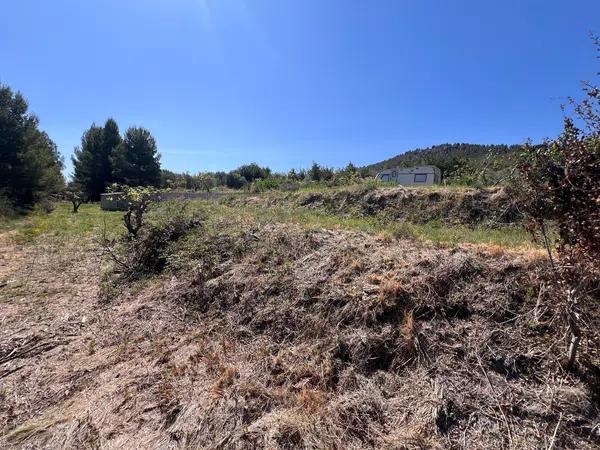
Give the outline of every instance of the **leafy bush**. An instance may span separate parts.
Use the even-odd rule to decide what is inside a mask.
[[[237,172],[231,172],[226,175],[226,186],[232,189],[240,189],[244,187],[247,183],[247,180]]]
[[[153,201],[157,199],[159,195],[158,191],[149,187],[139,187],[135,188],[125,187],[124,192],[128,207],[123,219],[129,235],[135,237],[143,225],[143,218],[151,203]]]
[[[588,84],[584,89],[587,98],[580,104],[575,103],[575,111],[585,126],[585,130],[578,129],[572,119],[566,118],[562,135],[557,139],[538,146],[525,146],[519,167],[522,178],[518,191],[521,196],[523,206],[530,219],[530,229],[539,231],[542,235],[552,264],[552,281],[561,300],[558,305],[567,325],[570,338],[566,366],[573,367],[585,324],[590,323],[585,316],[592,313],[600,297],[600,207],[600,90]],[[554,262],[547,226],[548,221],[554,222],[558,230],[556,250],[558,260]],[[597,333],[593,326],[588,331]]]
[[[144,274],[159,273],[164,269],[167,261],[167,250],[170,244],[182,238],[191,230],[202,227],[202,221],[197,217],[185,217],[182,215],[178,215],[163,223],[150,226],[138,238],[130,241],[127,247],[127,258],[128,276],[133,277]]]
[[[267,167],[261,167],[255,163],[250,164],[241,166],[235,171],[245,178],[247,182],[252,182],[256,180],[269,178],[271,175],[271,169]]]
[[[85,203],[88,199],[88,198],[84,191],[78,186],[74,184],[70,184],[65,190],[63,194],[63,198],[71,202],[73,207],[72,212],[77,213],[81,204]]]
[[[270,190],[278,189],[281,183],[277,180],[273,178],[268,178],[264,179],[259,179],[254,181],[251,188],[252,192],[259,193],[264,192]]]

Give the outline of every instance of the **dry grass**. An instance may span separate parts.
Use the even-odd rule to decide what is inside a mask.
[[[0,365],[0,374],[21,367],[1,379],[0,444],[7,448],[224,448],[245,449],[336,448],[353,449],[376,448],[515,448],[597,448],[600,442],[598,431],[598,353],[594,342],[583,343],[585,358],[577,375],[563,373],[555,361],[562,352],[555,339],[559,324],[544,321],[548,298],[536,294],[534,272],[545,268],[540,261],[525,254],[468,247],[447,248],[410,241],[384,241],[366,233],[305,228],[288,224],[258,224],[229,218],[189,231],[160,251],[165,265],[151,278],[133,283],[120,277],[104,279],[113,294],[109,302],[99,300],[100,266],[95,254],[66,245],[60,252],[2,241],[2,250],[16,255],[0,271],[0,283],[9,279],[9,291],[0,290],[3,312],[0,358],[28,350],[23,356]],[[42,269],[29,278],[20,275],[33,264]]]

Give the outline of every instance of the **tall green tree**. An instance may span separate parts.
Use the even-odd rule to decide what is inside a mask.
[[[315,181],[321,181],[322,177],[323,177],[322,170],[321,166],[317,163],[313,161],[312,165],[309,171],[309,176],[310,180]]]
[[[237,172],[249,182],[252,182],[258,179],[265,179],[271,176],[271,169],[267,167],[261,167],[255,163],[250,163],[252,164],[243,165],[238,168]]]
[[[102,132],[102,155],[108,155],[102,158],[102,162],[104,165],[102,168],[102,174],[111,182],[113,182],[113,178],[111,160],[112,155],[121,144],[123,139],[122,139],[117,122],[113,118],[109,118],[105,123]]]
[[[117,123],[110,117],[102,128],[94,124],[86,131],[82,137],[81,145],[76,150],[72,159],[74,167],[74,182],[93,200],[98,200],[101,193],[105,192],[107,186],[114,182],[111,164],[111,155],[114,151],[122,142]]]
[[[22,94],[13,92],[8,86],[0,85],[0,195],[5,196],[15,207],[28,207],[47,196],[60,190],[64,187],[64,179],[61,171],[63,166],[61,158],[54,143],[47,134],[38,128],[39,124],[38,118],[28,112],[28,105]]]
[[[105,173],[104,169],[108,166],[110,169],[110,161],[107,155],[103,151],[103,128],[93,124],[89,129],[85,131],[82,137],[80,146],[75,149],[72,159],[74,169],[73,180],[91,200],[98,200],[101,194],[109,183],[111,177]]]
[[[113,178],[115,182],[129,185],[130,186],[160,186],[161,179],[160,158],[155,140],[151,134],[147,129],[139,127],[131,127],[126,132],[123,140],[118,147],[114,149],[111,157]]]

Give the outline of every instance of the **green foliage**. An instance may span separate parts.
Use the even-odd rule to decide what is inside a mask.
[[[211,217],[217,217],[222,220],[237,221],[244,219],[253,223],[264,224],[272,222],[294,223],[310,229],[317,228],[357,230],[372,234],[381,234],[400,239],[408,238],[426,242],[434,242],[452,246],[464,243],[491,245],[496,245],[509,248],[532,248],[533,246],[526,231],[520,227],[491,228],[483,225],[472,226],[460,225],[449,225],[433,221],[423,224],[387,219],[380,217],[361,217],[354,215],[333,214],[323,211],[302,208],[284,207],[227,206],[222,204],[202,205],[209,212]]]
[[[103,154],[111,155],[119,146],[122,142],[118,125],[114,119],[110,118],[105,122],[104,128],[102,130],[102,138]],[[107,172],[112,170],[109,163],[102,169],[107,171]]]
[[[181,211],[180,213],[170,217],[162,223],[153,223],[148,226],[147,230],[136,238],[128,240],[126,244],[126,256],[122,259],[125,270],[125,274],[130,278],[138,278],[144,275],[160,273],[164,269],[167,264],[169,246],[183,238],[191,231],[202,227],[202,221],[198,216],[186,217]]]
[[[282,183],[278,180],[273,178],[267,178],[265,179],[258,179],[253,183],[251,188],[252,192],[259,193],[271,190],[278,189]]]
[[[127,212],[124,215],[123,220],[129,234],[135,236],[143,225],[143,216],[148,209],[151,202],[157,198],[157,191],[148,187],[128,187],[124,190],[128,206]]]
[[[339,186],[360,183],[364,178],[370,176],[365,168],[360,169],[350,162],[345,168],[339,170],[323,167],[315,162],[309,171],[302,169],[291,169],[287,174],[275,173],[268,167],[262,167],[255,163],[240,166],[240,167],[229,172],[205,172],[194,175],[187,173],[177,173],[167,170],[161,170],[161,187],[168,189],[191,189],[196,190],[201,189],[208,192],[215,187],[226,187],[230,189],[237,189],[248,188],[254,192],[262,192],[275,189],[288,190],[296,190],[300,188],[320,184],[324,186]]]
[[[566,368],[573,368],[578,348],[587,321],[586,317],[596,313],[600,286],[600,89],[586,82],[584,86],[585,100],[580,103],[573,102],[577,116],[586,127],[585,131],[578,129],[573,119],[565,118],[564,131],[558,139],[535,146],[528,145],[524,148],[519,166],[521,177],[520,182],[514,190],[520,197],[524,209],[531,219],[529,228],[533,231],[539,231],[543,237],[553,268],[550,282],[555,284],[555,291],[560,294],[558,301],[560,314],[567,324],[570,337],[570,342],[566,362]],[[559,230],[556,249],[559,261],[554,263],[546,228],[546,221],[554,222]],[[597,336],[597,330],[590,330],[594,340]],[[596,39],[599,55],[600,44]]]
[[[271,175],[271,169],[267,167],[261,167],[255,163],[250,164],[241,166],[235,171],[243,177],[250,183],[256,180],[269,178]]]
[[[227,174],[226,179],[226,186],[232,189],[240,189],[246,186],[247,182],[246,178],[245,178],[237,172],[236,171],[232,171]]]
[[[13,203],[9,199],[9,198],[4,195],[0,195],[0,228],[17,217],[17,212],[15,211]]]
[[[521,147],[517,145],[485,145],[460,143],[455,144],[443,144],[424,149],[418,149],[406,152],[387,160],[364,167],[373,175],[386,168],[399,167],[409,167],[423,165],[434,165],[441,170],[443,179],[448,183],[470,185],[492,185],[505,181],[511,174],[515,166],[517,157]]]
[[[112,167],[112,176],[114,181],[131,186],[160,186],[161,181],[160,156],[158,153],[156,141],[147,129],[139,127],[131,127],[126,132],[123,140],[118,147],[114,149],[111,159]]]
[[[105,192],[106,187],[114,181],[111,162],[111,155],[120,144],[121,140],[118,127],[116,123],[113,119],[108,119],[104,127],[96,126],[94,123],[89,129],[85,131],[82,137],[80,146],[76,149],[72,158],[74,169],[74,173],[73,177],[74,181],[90,199],[95,201],[99,199],[101,193]]]
[[[535,223],[542,224],[546,219],[557,223],[559,233],[558,249],[561,256],[568,259],[573,263],[582,263],[590,269],[594,268],[600,272],[600,197],[600,120],[597,129],[586,135],[576,127],[571,119],[566,119],[564,132],[557,140],[537,146],[525,146],[520,166],[522,181],[519,187],[525,209]]]
[[[181,174],[176,173],[172,171],[165,169],[161,169],[161,173],[160,175],[161,179],[160,183],[160,187],[164,189],[172,189],[176,187],[179,181]]]
[[[81,204],[87,201],[87,195],[80,186],[75,183],[70,183],[67,187],[63,193],[63,198],[71,202],[73,207],[73,213],[77,213]]]
[[[209,192],[217,185],[217,181],[214,175],[207,173],[198,174],[196,178],[198,187],[204,191]]]
[[[351,175],[359,174],[358,173],[358,167],[356,166],[351,162],[349,162],[345,168],[341,171]]]
[[[153,201],[157,200],[159,196],[159,192],[151,187],[132,187],[126,186],[123,190],[127,204],[127,210],[123,217],[123,221],[129,235],[130,236],[135,237],[144,224],[144,216]]]
[[[126,131],[124,139],[120,137],[118,125],[114,119],[108,119],[103,127],[93,125],[83,134],[81,144],[75,151],[73,158],[74,172],[74,181],[90,199],[96,201],[109,185],[115,182],[132,186],[157,186],[161,184],[160,162],[155,141],[148,130],[141,128],[131,128]]]
[[[177,173],[163,169],[161,172],[161,178],[160,187],[166,189],[172,189],[191,190],[196,191],[200,190],[209,192],[218,185],[224,185],[225,181],[221,182],[215,173],[205,172],[194,175],[187,172],[183,173]]]
[[[308,176],[311,181],[321,181],[323,177],[322,170],[321,166],[317,163],[313,161],[312,165],[308,172]]]
[[[62,161],[55,145],[45,132],[38,129],[39,122],[37,118],[28,112],[28,105],[21,93],[14,93],[8,86],[0,85],[0,195],[7,199],[15,208],[31,207],[34,203],[39,202],[60,191],[64,186],[64,179],[62,175]]]

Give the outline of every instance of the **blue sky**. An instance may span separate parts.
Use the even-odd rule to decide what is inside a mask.
[[[593,78],[599,66],[588,32],[600,33],[600,1],[594,0],[264,0],[13,0],[3,2],[0,32],[0,81],[22,91],[66,160],[70,172],[70,156],[86,127],[114,116],[122,128],[135,124],[149,128],[159,142],[163,167],[179,171],[231,169],[251,160],[280,170],[309,166],[313,160],[332,166],[344,166],[349,160],[361,165],[386,158],[413,148],[447,142],[516,143],[557,135],[562,121],[560,106],[568,95],[578,95],[580,80]]]

